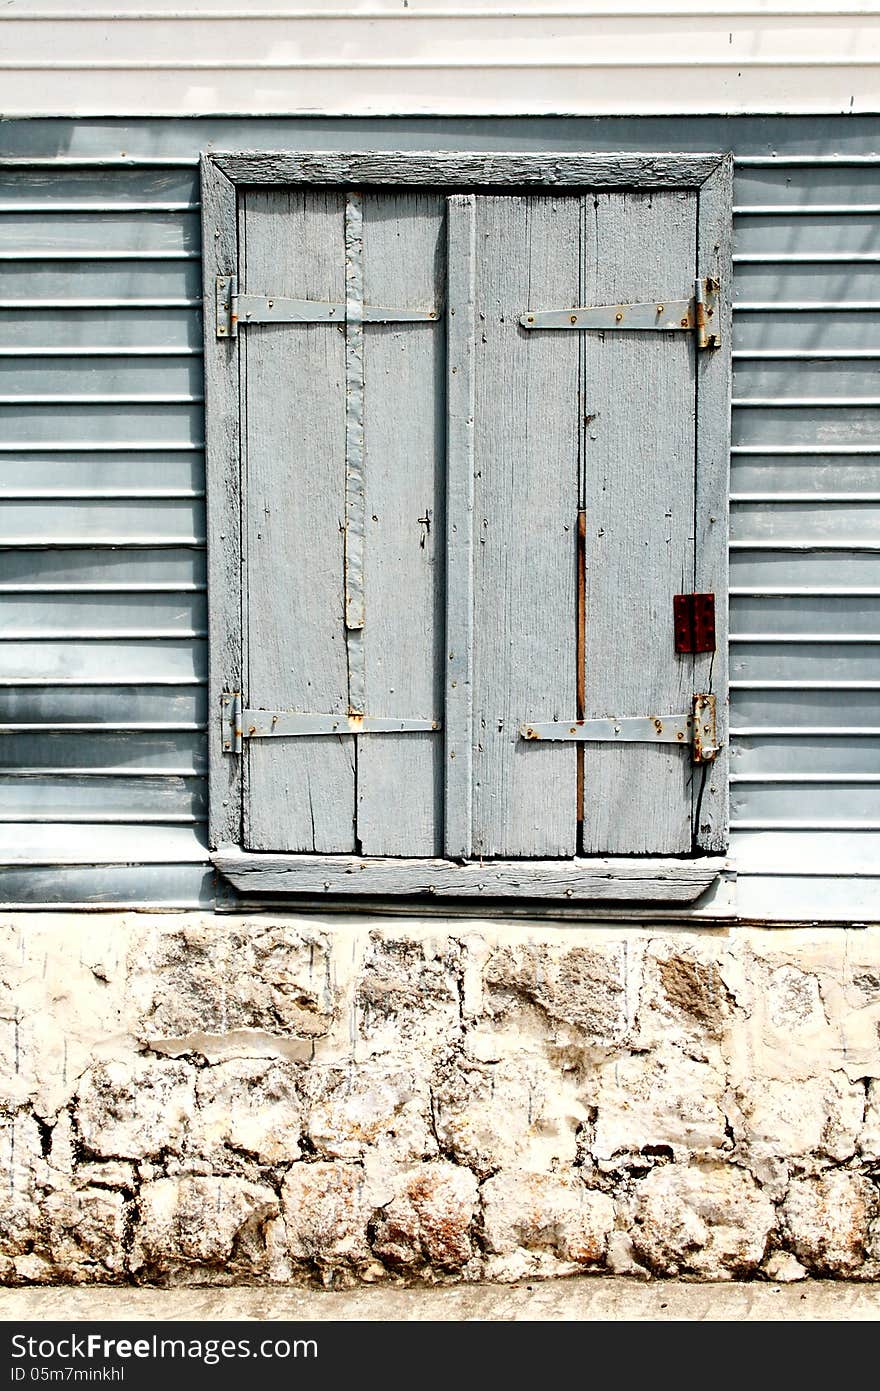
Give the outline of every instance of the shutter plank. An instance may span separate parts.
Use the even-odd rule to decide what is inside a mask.
[[[246,610],[246,701],[254,708],[280,708],[319,713],[345,713],[349,705],[342,587],[345,456],[344,333],[333,324],[310,325],[250,325],[240,337],[244,359],[244,435]],[[343,736],[246,741],[245,843],[253,849],[336,852],[354,850],[354,740]],[[244,292],[338,301],[344,299],[344,195],[336,191],[246,191],[240,237]]]
[[[477,201],[477,335],[475,369],[475,448],[474,852],[484,856],[574,855],[576,848],[576,752],[573,744],[535,745],[519,739],[518,726],[525,721],[566,719],[575,713],[575,553],[578,465],[577,421],[579,334],[525,332],[517,322],[526,309],[578,304],[580,200],[575,196],[484,197]]]
[[[585,716],[635,716],[689,712],[693,690],[693,658],[674,652],[672,613],[673,594],[692,591],[694,573],[694,347],[689,335],[614,333],[585,335],[584,442],[586,569]],[[591,194],[585,201],[584,302],[597,304],[687,297],[694,292],[696,195],[688,192]],[[691,802],[692,763],[685,752],[671,745],[594,745],[585,745],[583,852],[588,853],[688,852],[692,847]]]
[[[445,854],[466,859],[473,851],[473,670],[474,424],[475,290],[476,267],[475,198],[473,194],[451,195],[447,203],[447,529],[445,666]]]
[[[364,417],[366,505],[364,662],[367,712],[372,715],[430,719],[442,716],[442,681],[445,434],[443,420],[445,347],[442,321],[367,325],[364,330]],[[364,736],[357,746],[357,832],[363,854],[434,855],[442,850],[442,735],[436,731]],[[443,292],[443,199],[434,193],[366,194],[363,200],[364,294],[367,305],[427,309],[440,306]]]

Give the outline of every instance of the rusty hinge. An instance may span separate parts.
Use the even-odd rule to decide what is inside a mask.
[[[329,302],[290,298],[286,296],[239,294],[235,276],[217,276],[215,293],[216,333],[217,338],[236,338],[240,327],[260,323],[333,323],[345,325],[346,320],[346,304],[342,302]],[[367,323],[412,322],[436,322],[441,316],[439,309],[426,310],[363,305],[362,320]]]
[[[519,733],[523,740],[536,741],[672,743],[691,747],[693,761],[697,763],[712,761],[720,750],[716,740],[716,696],[710,693],[698,693],[693,696],[691,714],[655,715],[636,717],[606,717],[572,721],[532,722],[520,726]]]
[[[240,693],[224,692],[221,697],[221,722],[223,752],[241,754],[244,739],[253,739],[342,735],[386,734],[434,731],[441,729],[440,721],[416,718],[403,718],[350,714],[329,714],[279,710],[244,709]]]
[[[521,316],[519,322],[524,329],[567,329],[585,331],[639,331],[692,332],[698,349],[720,347],[719,281],[711,277],[695,279],[693,297],[686,299],[575,307],[561,310],[531,311]]]
[[[673,603],[675,649],[676,653],[699,653],[714,652],[716,648],[715,613],[715,597],[713,593],[675,594]]]

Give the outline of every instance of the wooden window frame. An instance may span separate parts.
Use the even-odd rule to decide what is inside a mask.
[[[213,863],[241,894],[275,900],[297,894],[312,899],[369,895],[373,899],[561,899],[595,903],[691,904],[712,885],[724,867],[728,833],[727,582],[730,404],[730,353],[703,354],[697,381],[695,483],[696,590],[719,592],[716,620],[717,650],[695,668],[724,697],[718,701],[718,735],[723,751],[706,768],[696,834],[702,853],[689,856],[582,857],[569,860],[456,860],[249,852],[242,848],[243,791],[242,758],[224,752],[220,718],[222,693],[242,688],[240,429],[238,359],[234,340],[217,341],[212,322],[216,278],[237,266],[237,188],[273,185],[418,186],[446,192],[517,190],[676,190],[697,192],[697,255],[700,273],[721,280],[721,342],[731,343],[732,155],[722,154],[361,152],[205,153],[201,159],[205,341],[209,639],[209,845]]]

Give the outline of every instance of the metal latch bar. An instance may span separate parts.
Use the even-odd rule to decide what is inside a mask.
[[[716,697],[712,694],[698,694],[693,697],[692,713],[688,715],[661,715],[642,717],[606,717],[572,721],[532,722],[519,726],[520,738],[531,741],[539,741],[672,743],[691,746],[694,762],[704,762],[713,760],[719,751],[716,741]]]
[[[219,276],[216,282],[216,333],[219,338],[236,337],[240,327],[250,323],[346,323],[346,302],[325,302],[279,296],[239,294],[237,290],[237,279],[233,276]],[[441,317],[438,309],[427,310],[363,305],[363,321],[369,323],[414,322],[435,322]]]
[[[349,714],[302,713],[298,711],[243,709],[239,693],[224,693],[221,699],[221,716],[223,724],[223,752],[241,753],[244,739],[333,735],[354,735],[435,731],[441,728],[441,722],[427,719],[383,717]]]
[[[695,294],[689,299],[685,299],[575,307],[567,309],[528,312],[520,317],[520,325],[525,329],[563,329],[589,331],[645,330],[694,333],[698,348],[720,347],[720,333],[718,329],[718,302],[719,282],[712,278],[697,278],[695,282]]]

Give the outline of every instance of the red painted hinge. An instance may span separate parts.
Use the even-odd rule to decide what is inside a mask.
[[[674,623],[675,649],[677,653],[700,653],[716,651],[715,622],[715,597],[713,593],[703,594],[681,594],[674,596]]]

